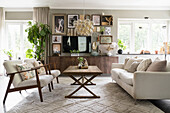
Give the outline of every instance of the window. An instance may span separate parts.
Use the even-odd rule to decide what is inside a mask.
[[[27,27],[27,23],[28,21],[21,22],[15,21],[6,21],[6,29],[7,45],[6,49],[7,48],[11,50],[13,50],[13,59],[18,59],[20,56],[20,58],[24,58],[26,57],[25,53],[29,47],[31,49],[32,47],[31,42],[30,44],[27,38],[27,32],[26,34],[25,30]]]
[[[127,47],[126,51],[132,53],[140,53],[141,50],[148,50],[152,53],[154,53],[155,50],[160,50],[161,46],[163,46],[163,42],[166,42],[168,39],[167,33],[168,31],[168,25],[169,21],[167,20],[124,20],[120,19],[119,21],[118,28],[118,38],[122,40],[125,44]]]

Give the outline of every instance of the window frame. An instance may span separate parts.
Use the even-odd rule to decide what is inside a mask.
[[[128,52],[133,53],[138,53],[136,52],[135,51],[135,23],[146,23],[150,24],[148,26],[148,31],[147,44],[147,48],[152,49],[151,45],[148,43],[151,42],[152,44],[152,39],[148,37],[152,36],[151,35],[151,30],[152,24],[157,23],[164,24],[166,21],[167,27],[166,25],[167,29],[167,35],[165,41],[168,41],[166,42],[170,41],[170,19],[138,19],[122,18],[118,18],[118,23],[117,32],[118,30],[117,35],[119,40],[119,26],[122,25],[131,25],[131,30],[130,45],[130,49],[129,47],[130,51]]]
[[[9,39],[8,34],[8,25],[19,25],[20,27],[20,36],[21,40],[20,43],[20,47],[21,47],[20,53],[22,53],[22,55],[17,57],[24,57],[24,53],[21,52],[22,51],[24,50],[24,44],[23,46],[24,40],[24,33],[25,29],[24,31],[24,25],[28,23],[28,21],[34,22],[32,21],[34,20],[5,20],[5,38],[6,36],[5,41],[6,43],[7,41],[5,49],[6,47],[6,49],[10,49],[8,45],[9,45],[9,41],[8,37]]]

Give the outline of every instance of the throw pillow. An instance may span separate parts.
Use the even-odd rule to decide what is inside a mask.
[[[45,68],[43,67],[41,67],[41,68],[37,70],[39,74],[46,74]],[[34,63],[33,63],[35,67],[42,66],[44,65],[40,62],[40,64],[38,61],[34,61]]]
[[[165,72],[166,71],[166,67],[167,61],[165,60],[162,61],[156,60],[148,67],[147,71],[156,72]]]
[[[150,59],[146,59],[144,60],[138,65],[137,70],[138,71],[146,71],[148,67],[149,67],[152,62],[152,60]]]
[[[132,58],[130,59],[129,59],[124,67],[125,70],[129,70],[128,69],[131,65],[133,62],[140,62],[144,59],[140,59]]]
[[[131,58],[126,58],[124,64],[124,70],[125,68],[126,63],[127,65],[127,61]]]
[[[21,73],[20,74],[23,80],[27,80],[34,77],[35,75],[35,71],[29,71]],[[29,64],[23,63],[25,64],[17,64],[16,66],[18,71],[22,71],[31,69],[31,66]]]
[[[140,63],[141,62],[133,62],[130,67],[129,67],[127,71],[133,73],[135,72],[137,68]]]

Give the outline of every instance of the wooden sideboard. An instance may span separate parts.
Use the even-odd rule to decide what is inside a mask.
[[[96,65],[100,68],[98,69],[101,69],[104,74],[110,74],[111,68],[111,64],[114,63],[118,63],[118,57],[116,56],[109,56],[111,57],[107,56],[81,56],[87,59],[88,63],[88,65]],[[78,63],[77,56],[50,56],[48,57],[49,63],[54,63],[56,64],[56,68],[60,70],[61,72],[61,73],[68,67],[72,65],[78,65]],[[54,68],[53,66],[52,68]]]

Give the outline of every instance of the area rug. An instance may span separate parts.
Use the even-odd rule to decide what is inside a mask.
[[[110,81],[112,80],[108,77],[100,77],[95,79],[94,82],[98,84],[95,86],[87,86],[88,88],[101,97],[102,98],[96,99],[66,99],[65,96],[69,94],[75,89],[79,86],[74,86],[69,84],[72,82],[68,77],[60,77],[59,80],[60,80],[60,84],[54,84],[54,90],[50,93],[47,86],[42,89],[44,102],[40,102],[38,91],[36,90],[7,112],[10,113],[164,113],[161,110],[148,101],[137,101],[137,102],[136,106],[134,103],[134,99],[115,83]],[[90,95],[87,91],[82,89],[82,90],[75,94],[78,95]]]

